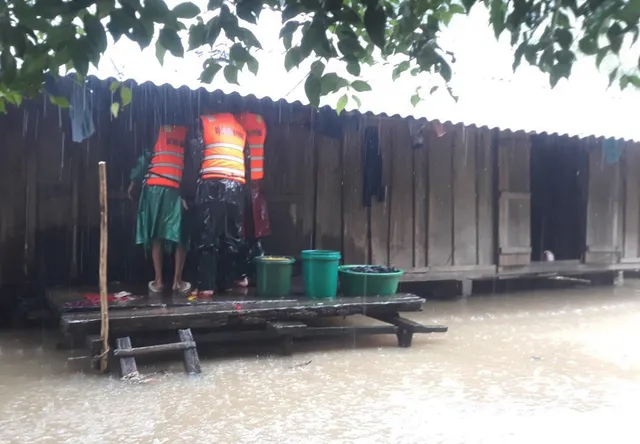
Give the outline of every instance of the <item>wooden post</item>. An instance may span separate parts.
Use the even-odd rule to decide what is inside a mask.
[[[108,305],[107,288],[107,252],[108,232],[107,228],[108,214],[106,176],[106,162],[99,162],[99,188],[100,210],[100,246],[99,269],[100,302],[101,318],[101,330],[102,352],[100,359],[100,371],[104,373],[108,367],[109,343],[108,339],[109,333]]]

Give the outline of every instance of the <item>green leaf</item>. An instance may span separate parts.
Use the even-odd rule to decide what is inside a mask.
[[[132,99],[132,90],[126,86],[122,85],[120,89],[120,94],[122,106],[126,106],[131,103]]]
[[[112,94],[116,92],[116,91],[120,86],[120,82],[118,81],[113,81],[110,85],[109,87],[110,91]]]
[[[67,108],[69,107],[69,103],[67,99],[65,97],[61,96],[56,96],[50,95],[49,98],[50,102],[53,104],[63,108]]]
[[[258,74],[259,66],[259,64],[257,60],[253,57],[251,57],[247,62],[247,66],[250,72],[256,75]]]
[[[111,113],[115,119],[116,117],[117,119],[120,108],[120,103],[118,102],[113,102],[110,107]]]
[[[279,38],[281,38],[287,35],[293,34],[298,28],[300,24],[296,21],[287,21],[281,29],[279,34]]]
[[[596,58],[596,66],[599,68],[601,64],[604,59],[608,55],[609,49],[608,45],[607,47],[601,48],[598,52]]]
[[[221,65],[212,60],[209,60],[205,62],[203,71],[200,76],[200,81],[206,84],[210,84],[213,80],[216,74],[222,69]]]
[[[167,50],[161,45],[159,41],[157,41],[156,44],[156,57],[160,64],[163,65],[164,61],[164,57],[166,53]]]
[[[292,48],[286,53],[284,61],[285,70],[289,71],[293,68],[299,66],[302,61],[306,58],[302,50],[299,46],[297,46]]]
[[[562,28],[570,28],[570,24],[569,19],[567,15],[560,11],[559,12],[558,10],[557,15],[556,25]]]
[[[355,95],[351,95],[353,96],[351,97],[356,104],[359,109],[361,106],[361,102],[359,98]]]
[[[200,47],[207,43],[207,29],[204,24],[202,22],[190,26],[189,31],[188,47],[190,51]]]
[[[339,116],[346,106],[348,102],[348,98],[347,94],[344,94],[338,101],[336,107],[337,115],[338,113]]]
[[[476,2],[476,0],[462,0],[462,2],[468,14],[472,7]]]
[[[238,64],[237,62],[240,62],[242,64],[246,63],[252,56],[250,54],[247,49],[243,47],[240,43],[235,43],[230,47],[229,55],[230,59]]]
[[[287,4],[282,12],[281,17],[283,23],[300,14],[307,11],[307,8],[301,4],[292,2],[292,3]]]
[[[100,21],[96,16],[89,14],[85,14],[83,17],[83,25],[88,39],[91,43],[95,50],[99,52],[104,52],[107,47],[107,38],[106,33],[104,27]]]
[[[419,93],[416,92],[414,95],[412,95],[410,100],[412,105],[412,106],[416,107],[417,105],[421,100]]]
[[[197,16],[201,12],[199,7],[197,7],[194,3],[190,2],[184,2],[177,5],[172,11],[174,17],[178,18],[187,19],[191,19]]]
[[[320,94],[321,90],[321,86],[320,79],[314,76],[308,75],[304,86],[306,95],[311,105],[312,106],[317,108],[319,105]]]
[[[339,76],[335,73],[327,73],[322,76],[321,81],[321,95],[323,96],[337,91],[344,87],[348,86],[349,84],[347,80]]]
[[[611,51],[616,54],[618,54],[621,48],[623,42],[624,34],[621,27],[618,23],[614,23],[607,31],[607,38],[609,39]]]
[[[6,48],[0,55],[0,64],[1,68],[0,73],[2,80],[6,82],[10,82],[15,79],[17,67],[17,63],[15,57],[11,53],[10,49]]]
[[[587,55],[595,55],[598,51],[598,46],[595,40],[589,36],[586,36],[579,40],[578,45],[580,51]]]
[[[618,68],[616,68],[612,70],[609,75],[609,87],[612,85],[617,77],[618,72]]]
[[[1,96],[0,98],[0,113],[6,113],[6,108],[4,99]]]
[[[325,69],[325,65],[322,61],[318,60],[317,60],[312,63],[310,70],[311,74],[319,78],[321,78]]]
[[[554,34],[556,40],[560,46],[564,49],[569,49],[573,41],[573,37],[572,33],[568,30],[563,28],[557,28]]]
[[[238,38],[245,44],[245,46],[249,48],[254,47],[262,50],[262,45],[253,33],[253,32],[246,28],[241,27],[237,29]]]
[[[352,75],[357,77],[360,76],[361,70],[361,68],[359,62],[354,60],[355,61],[352,61],[348,62],[346,67],[347,71],[348,72]]]
[[[385,11],[375,3],[370,3],[365,12],[364,19],[365,28],[369,37],[374,44],[380,48],[384,48],[385,44],[386,16]]]
[[[173,56],[182,58],[184,55],[184,49],[180,38],[175,30],[165,26],[160,32],[159,37],[159,43],[169,51]]]
[[[220,33],[221,29],[220,21],[220,17],[216,16],[209,20],[205,26],[206,30],[206,42],[210,44],[210,45],[214,45]]]
[[[633,75],[628,75],[626,76],[629,83],[638,88],[640,88],[640,76],[635,74],[631,74]]]
[[[506,18],[507,6],[504,0],[491,0],[490,9],[490,20],[493,26],[495,36],[498,37],[500,36],[506,25]]]
[[[355,90],[359,92],[371,91],[372,89],[370,85],[366,82],[359,80],[357,80],[351,83],[351,87]]]
[[[163,0],[145,0],[143,9],[140,13],[155,22],[165,23],[171,15],[171,13],[165,1]],[[113,17],[113,14],[110,16]]]
[[[392,73],[392,80],[395,80],[394,81],[398,79],[402,73],[408,70],[410,66],[410,62],[408,61],[403,61],[395,67]]]
[[[280,32],[279,36],[283,41],[286,50],[290,50],[292,43],[293,33],[298,29],[299,23],[295,21],[288,21],[282,28]]]
[[[238,17],[244,20],[253,24],[257,24],[257,19],[259,14],[262,9],[263,5],[262,1],[250,0],[241,0],[236,2],[236,13]]]
[[[439,88],[439,86],[435,85],[437,86],[434,86],[430,89],[429,94],[431,95],[436,92]]]
[[[210,11],[212,11],[216,10],[222,6],[223,2],[223,0],[209,0],[207,5],[207,9]]]
[[[22,94],[18,92],[14,91],[5,91],[5,96],[8,102],[13,104],[17,106],[20,106],[22,102],[23,98]]]
[[[449,8],[450,12],[454,14],[465,14],[466,12],[465,7],[461,6],[463,5],[455,4],[451,4]]]
[[[238,81],[237,79],[238,73],[238,69],[234,66],[229,64],[227,65],[226,65],[223,72],[225,78],[228,83],[238,85]]]
[[[451,68],[447,62],[443,61],[442,61],[440,66],[439,68],[439,72],[441,76],[445,81],[445,82],[449,82],[451,80],[452,76],[452,72]]]

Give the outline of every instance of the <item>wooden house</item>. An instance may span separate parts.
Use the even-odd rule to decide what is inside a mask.
[[[552,272],[571,274],[640,268],[640,144],[629,141],[608,141],[595,137],[581,138],[552,134],[529,134],[519,131],[353,113],[340,116],[328,108],[317,110],[295,103],[182,88],[131,83],[134,101],[115,118],[110,115],[109,81],[90,78],[86,86],[93,92],[93,120],[97,131],[82,143],[72,143],[68,110],[59,109],[42,96],[0,117],[0,132],[3,160],[0,164],[0,180],[4,191],[0,200],[0,286],[19,285],[27,281],[48,284],[97,283],[98,233],[98,160],[107,161],[110,214],[109,279],[122,282],[144,281],[148,276],[144,252],[134,246],[135,206],[125,197],[130,171],[138,155],[152,144],[156,125],[196,119],[201,112],[261,112],[267,123],[265,182],[273,234],[265,242],[270,253],[299,256],[301,249],[340,249],[345,263],[390,264],[405,270],[408,281],[510,278]],[[381,199],[373,198],[370,206],[365,205],[365,174],[375,164],[364,158],[374,153],[382,168],[373,174]],[[555,262],[544,262],[544,250],[554,251]],[[80,86],[67,82],[66,91]]]

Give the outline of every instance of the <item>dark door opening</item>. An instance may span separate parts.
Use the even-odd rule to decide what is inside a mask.
[[[531,211],[532,261],[544,261],[544,251],[551,251],[556,260],[580,260],[585,250],[587,204],[588,152],[574,140],[564,137],[538,135],[532,137],[531,160]]]

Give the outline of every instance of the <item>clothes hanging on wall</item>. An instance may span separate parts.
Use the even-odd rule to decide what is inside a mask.
[[[618,163],[622,155],[624,143],[616,139],[609,138],[602,141],[603,154],[605,163],[610,165]]]
[[[69,112],[70,114],[72,141],[79,143],[90,137],[95,132],[95,128],[93,120],[93,93],[84,85],[74,85],[71,97],[70,108]]]
[[[378,202],[383,202],[386,197],[386,188],[383,178],[383,166],[382,157],[379,145],[378,127],[370,127],[365,130],[364,138],[363,159],[363,206],[370,207],[374,196]]]

